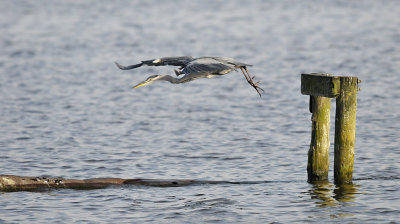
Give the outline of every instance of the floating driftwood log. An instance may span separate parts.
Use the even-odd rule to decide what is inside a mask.
[[[176,180],[174,179],[132,179],[110,178],[97,178],[80,180],[76,179],[66,179],[58,177],[36,177],[24,176],[4,175],[0,175],[0,191],[13,191],[36,190],[41,190],[65,188],[74,189],[92,189],[103,188],[115,185],[137,185],[161,187],[176,187],[194,184],[205,184],[226,183],[230,183],[225,181],[205,181],[185,179]]]

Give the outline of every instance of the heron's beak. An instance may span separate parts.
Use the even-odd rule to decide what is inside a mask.
[[[143,86],[149,85],[150,83],[146,81],[145,81],[143,82],[142,82],[134,86],[133,88],[137,88]]]

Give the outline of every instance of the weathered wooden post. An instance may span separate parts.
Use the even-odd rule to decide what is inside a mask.
[[[340,91],[336,101],[335,130],[334,162],[334,176],[335,182],[340,184],[345,183],[349,183],[352,181],[355,147],[355,135],[356,121],[357,99],[358,85],[359,81],[357,77],[340,77]]]
[[[355,131],[356,97],[358,89],[358,77],[340,77],[327,74],[313,73],[315,74],[302,74],[301,79],[301,92],[305,95],[310,95],[310,111],[312,114],[312,132],[310,148],[308,154],[308,163],[307,168],[309,181],[324,180],[328,180],[329,160],[329,152],[330,102],[330,98],[337,98],[336,116],[335,121],[335,145],[334,174],[335,182],[339,184],[351,182],[354,162],[354,153]]]
[[[310,148],[308,154],[308,165],[307,163],[308,179],[311,180],[328,180],[329,162],[329,148],[330,144],[329,137],[330,122],[331,100],[332,99],[324,97],[316,96],[310,96],[310,111],[312,114],[312,127]]]
[[[335,87],[337,88],[338,86],[337,80],[328,74],[310,74],[312,75],[302,74],[301,85],[301,92],[306,95],[310,95],[310,108],[312,124],[311,139],[310,148],[308,154],[308,161],[307,168],[309,181],[326,180],[328,179],[329,163],[329,149],[330,143],[329,139],[330,119],[331,99],[328,97],[334,97],[338,91]]]

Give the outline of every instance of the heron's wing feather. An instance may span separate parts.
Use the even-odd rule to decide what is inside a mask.
[[[116,62],[114,63],[118,66],[117,67],[123,70],[128,70],[140,67],[144,65],[151,66],[163,66],[167,65],[178,66],[184,67],[185,66],[193,60],[193,58],[189,56],[181,56],[179,57],[165,57],[158,59],[147,60],[140,62],[142,63],[132,65],[124,66]]]
[[[208,58],[212,58],[212,59],[220,62],[226,64],[230,64],[228,65],[233,66],[237,68],[239,67],[248,66],[252,66],[252,65],[245,63],[237,61],[235,59],[227,57],[210,57]]]
[[[191,60],[192,62],[193,58],[189,56],[180,56],[178,57],[164,57],[157,59],[142,61],[142,65],[143,64],[150,66],[163,66],[168,65],[185,67]]]
[[[182,71],[182,73],[187,74],[210,73],[208,74],[225,74],[235,69],[234,67],[230,66],[220,63],[198,63],[194,62],[196,63],[189,63]]]
[[[120,65],[119,63],[115,62],[115,63],[119,69],[124,70],[128,70],[140,67],[144,64],[141,64],[143,63],[137,64],[126,66]]]

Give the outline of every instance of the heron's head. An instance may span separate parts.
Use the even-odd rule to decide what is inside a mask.
[[[150,76],[144,81],[134,86],[133,88],[137,88],[143,86],[149,85],[158,80],[163,76],[159,75],[153,75],[151,76]]]

